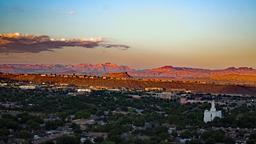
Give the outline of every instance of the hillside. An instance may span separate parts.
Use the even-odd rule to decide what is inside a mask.
[[[183,89],[190,90],[194,92],[209,93],[232,94],[252,95],[256,95],[256,87],[243,86],[235,85],[228,85],[212,84],[188,83],[174,81],[170,82],[169,81],[151,80],[143,80],[135,79],[133,78],[124,80],[120,79],[103,79],[100,77],[96,77],[92,78],[88,77],[79,78],[78,76],[73,77],[53,76],[55,77],[47,76],[43,76],[36,74],[23,75],[17,74],[0,74],[0,79],[6,79],[22,81],[31,81],[40,84],[43,82],[52,83],[62,83],[73,84],[78,86],[87,87],[92,86],[112,88],[120,88],[139,89],[143,89],[149,87],[159,87],[163,88],[167,90],[176,89]]]
[[[36,74],[45,73],[68,74],[73,74],[71,73],[81,74],[94,75],[99,76],[108,75],[111,73],[116,73],[114,77],[125,77],[127,76],[122,76],[122,72],[127,72],[128,75],[135,78],[156,79],[180,80],[183,81],[193,81],[193,82],[197,81],[205,83],[211,83],[213,82],[223,84],[227,84],[231,83],[232,84],[249,85],[256,86],[256,69],[245,67],[240,67],[238,68],[232,67],[225,69],[216,69],[216,70],[193,68],[183,67],[164,66],[157,68],[146,69],[142,69],[138,70],[130,67],[109,63],[102,64],[78,64],[74,65],[52,64],[46,65],[48,64],[33,64],[35,65],[27,64],[0,64],[0,72],[7,73],[27,73]]]

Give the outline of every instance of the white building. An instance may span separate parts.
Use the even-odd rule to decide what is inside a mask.
[[[215,104],[213,100],[211,103],[211,108],[209,112],[209,110],[205,110],[204,113],[204,122],[206,123],[214,120],[215,117],[217,117],[221,118],[222,116],[222,112],[220,111],[216,111]]]
[[[0,83],[0,87],[3,87],[9,85],[6,83]]]
[[[143,90],[148,91],[163,91],[164,89],[160,87],[147,87]]]
[[[77,90],[78,93],[89,92],[89,93],[93,91],[92,90],[87,88],[84,89],[80,88],[78,89]]]
[[[20,85],[19,88],[25,90],[31,90],[36,89],[36,86],[34,85]]]

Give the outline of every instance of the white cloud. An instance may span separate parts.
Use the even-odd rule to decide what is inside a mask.
[[[70,10],[66,13],[69,15],[75,15],[76,13],[74,10]]]

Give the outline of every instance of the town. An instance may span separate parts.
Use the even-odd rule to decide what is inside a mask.
[[[0,144],[256,144],[256,0],[0,0]]]
[[[79,86],[67,83],[50,83],[44,82],[40,83],[31,81],[22,81],[7,79],[0,79],[0,106],[1,110],[0,121],[0,143],[33,143],[37,144],[42,143],[94,143],[107,144],[158,143],[232,143],[243,144],[256,142],[256,97],[252,95],[205,93],[200,93],[185,89],[166,89],[159,87],[146,87],[142,89],[131,89],[123,87],[117,88],[111,88],[100,86]],[[102,77],[102,79],[108,79],[108,77]],[[88,77],[89,80],[95,77]],[[41,77],[47,76],[42,74]]]

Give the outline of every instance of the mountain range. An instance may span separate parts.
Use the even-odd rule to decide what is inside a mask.
[[[238,67],[240,68],[231,67],[224,69],[214,69],[216,70],[195,68],[183,67],[165,66],[156,68],[146,69],[137,69],[126,66],[109,63],[102,64],[78,64],[74,65],[68,64],[70,65],[56,64],[0,64],[0,72],[7,73],[49,73],[66,74],[70,74],[74,73],[79,74],[93,75],[102,76],[110,73],[114,73],[127,72],[130,76],[134,78],[157,79],[180,80],[190,81],[207,82],[207,83],[212,82],[226,83],[243,84],[256,85],[256,69],[251,68],[247,67]]]

